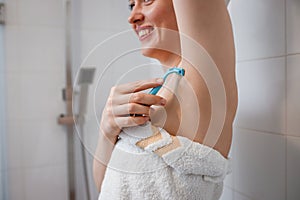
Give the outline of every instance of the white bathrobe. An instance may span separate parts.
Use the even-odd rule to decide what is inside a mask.
[[[117,200],[121,199],[128,200],[132,199],[137,200],[216,200],[220,198],[223,188],[223,181],[226,175],[231,171],[230,160],[226,159],[217,151],[211,148],[192,141],[184,137],[176,136],[180,142],[180,146],[160,156],[154,153],[155,148],[142,149],[136,145],[136,142],[153,134],[150,122],[144,126],[140,126],[133,128],[126,128],[120,135],[120,139],[116,144],[106,171],[99,196],[99,200]],[[160,132],[168,134],[163,128]],[[165,142],[168,139],[164,138]]]

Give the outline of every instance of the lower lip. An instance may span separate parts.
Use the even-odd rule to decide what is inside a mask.
[[[153,29],[150,33],[144,36],[140,37],[139,38],[140,41],[144,41],[146,39],[151,36],[151,35],[154,31]]]

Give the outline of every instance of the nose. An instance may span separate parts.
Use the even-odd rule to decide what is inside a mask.
[[[139,22],[144,20],[144,14],[142,12],[141,7],[136,5],[136,7],[135,5],[129,17],[128,18],[128,22],[131,24],[135,24]]]

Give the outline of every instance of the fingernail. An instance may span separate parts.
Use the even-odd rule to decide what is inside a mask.
[[[160,104],[164,106],[165,104],[166,106],[166,100],[164,99],[163,98],[160,102]]]
[[[159,83],[163,83],[165,81],[161,78],[158,78],[155,80]]]

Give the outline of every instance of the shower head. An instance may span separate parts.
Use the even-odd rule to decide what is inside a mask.
[[[92,84],[94,77],[94,76],[96,69],[95,67],[87,67],[85,68],[81,68],[79,74],[78,84],[80,85],[85,84]]]
[[[80,69],[77,83],[80,88],[79,89],[77,95],[78,93],[78,102],[77,106],[78,110],[78,114],[79,118],[84,118],[85,113],[86,115],[88,104],[88,97],[89,97],[88,93],[90,85],[93,83],[94,76],[96,69],[96,67],[85,67]],[[78,119],[83,123],[82,119]],[[76,110],[73,112],[76,113]]]

